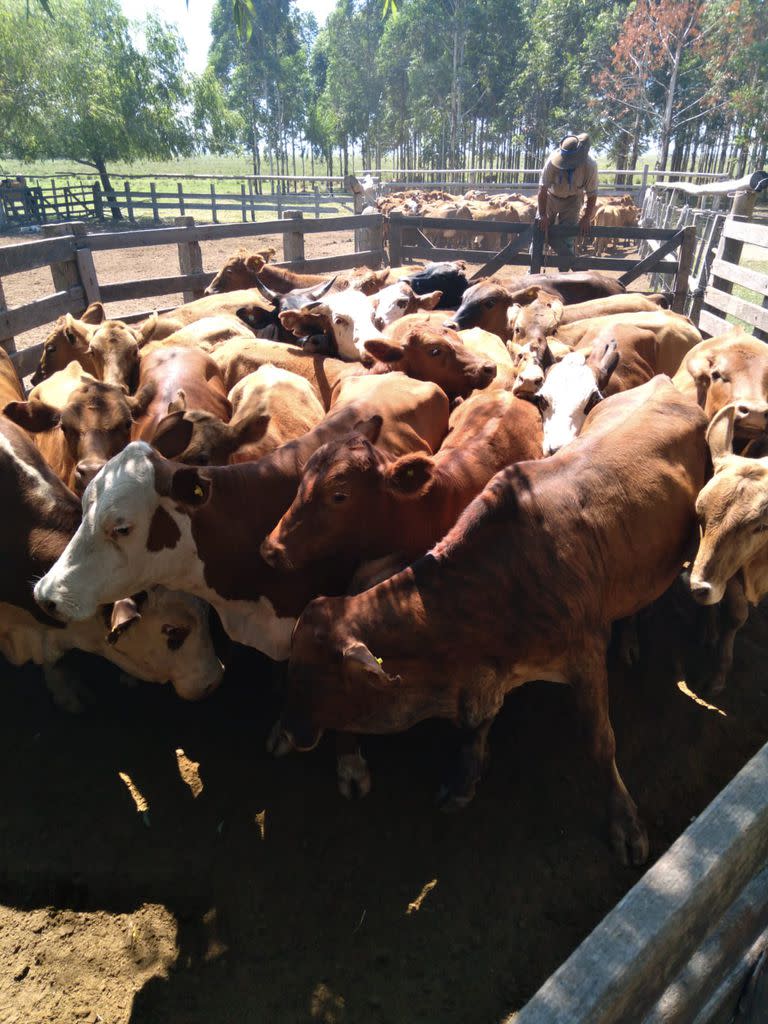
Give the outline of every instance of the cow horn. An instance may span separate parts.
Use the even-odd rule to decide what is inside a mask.
[[[257,277],[255,280],[255,286],[266,299],[274,305],[277,305],[279,301],[279,297],[278,293],[271,290]]]
[[[316,289],[313,290],[308,293],[307,298],[316,301],[325,296],[332,287],[337,279],[338,275],[335,276]]]

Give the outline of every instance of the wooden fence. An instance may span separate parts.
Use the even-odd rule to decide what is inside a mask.
[[[574,256],[566,247],[566,240],[577,235],[578,227],[555,227],[544,233],[536,222],[477,221],[454,218],[407,216],[393,212],[389,217],[389,244],[391,265],[405,264],[415,259],[442,260],[462,259],[483,265],[474,275],[474,280],[490,275],[505,265],[528,266],[531,273],[540,273],[545,265],[557,264],[561,269],[623,271],[620,281],[626,285],[643,275],[653,272],[674,276],[672,309],[682,312],[688,295],[688,282],[696,241],[694,227],[685,227],[681,230],[645,227],[591,227],[590,238],[621,238],[653,240],[661,243],[643,259],[608,258],[589,256]],[[472,234],[499,233],[502,247],[498,251],[451,248],[434,245],[423,233],[424,228]],[[554,260],[545,254],[547,244],[555,251]]]
[[[286,211],[282,220],[250,224],[197,225],[188,217],[173,227],[142,229],[126,232],[89,233],[84,223],[73,223],[48,226],[49,238],[0,248],[0,344],[9,351],[21,375],[29,374],[39,360],[42,346],[38,345],[16,352],[14,335],[50,323],[64,313],[79,315],[89,303],[96,301],[110,303],[182,293],[186,302],[198,297],[215,275],[203,270],[200,241],[282,235],[284,260],[296,271],[311,273],[329,273],[362,265],[379,266],[388,259],[383,244],[384,217],[380,215],[335,217],[319,220],[306,220],[302,211]],[[175,244],[178,248],[179,274],[160,278],[135,279],[114,283],[99,282],[93,259],[93,252]],[[20,307],[7,309],[1,284],[4,276],[50,265],[54,292]],[[347,231],[358,230],[366,248],[338,256],[313,259],[305,259],[305,234]],[[122,317],[128,321],[135,321],[149,315],[149,311]]]
[[[711,269],[711,278],[703,297],[703,305],[698,318],[699,327],[705,335],[713,336],[728,330],[736,321],[759,338],[768,342],[768,226],[730,217],[724,224],[720,241]],[[755,247],[752,256],[758,267],[743,266],[744,244]],[[734,294],[734,287],[740,289],[740,294]]]
[[[339,205],[352,209],[352,196],[342,191],[338,193],[320,192],[317,188],[289,194],[278,190],[269,195],[259,194],[250,180],[240,184],[238,193],[217,191],[216,183],[211,181],[207,191],[189,191],[189,186],[178,180],[175,188],[159,188],[154,181],[138,187],[125,179],[122,189],[105,192],[97,181],[91,184],[83,182],[60,184],[53,177],[49,185],[0,187],[0,219],[12,226],[68,221],[74,218],[102,220],[110,216],[112,208],[117,207],[124,218],[133,223],[138,217],[150,216],[156,224],[171,213],[185,216],[189,211],[208,212],[212,223],[236,218],[244,222],[256,222],[258,212],[274,213],[279,220],[285,208],[300,208],[319,218],[324,215],[337,215]]]

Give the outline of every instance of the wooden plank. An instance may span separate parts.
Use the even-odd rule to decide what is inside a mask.
[[[679,1024],[690,1019],[711,1001],[718,989],[720,980],[727,975],[731,965],[740,962],[768,927],[768,868],[764,868],[742,891],[662,996],[641,1024]]]
[[[63,237],[59,237],[27,242],[0,247],[0,277],[43,267],[55,262],[65,261],[73,257],[75,247],[73,235],[68,234]]]
[[[185,276],[195,274],[200,274],[204,271],[200,245],[196,240],[184,243],[178,243],[177,248],[180,273]],[[184,302],[190,302],[203,296],[203,288],[188,288],[183,291]],[[175,219],[176,226],[194,227],[194,218],[187,216],[180,216]]]
[[[18,374],[20,378],[24,378],[35,370],[39,363],[44,345],[43,342],[13,353],[11,357]]]
[[[768,274],[745,267],[733,264],[716,257],[712,265],[712,274],[716,276],[763,294],[768,293]]]
[[[727,322],[725,319],[718,316],[706,309],[702,309],[700,312],[697,325],[700,331],[704,334],[712,337],[717,336],[733,329],[734,325]]]
[[[101,300],[100,289],[91,249],[87,247],[82,247],[75,250],[80,282],[84,290],[88,304]]]
[[[489,232],[520,233],[530,229],[530,223],[489,220],[477,220],[462,218],[443,218],[423,216],[402,216],[402,223],[403,229],[414,228],[428,228],[450,230],[470,231],[474,234]]]
[[[690,274],[696,247],[696,230],[692,224],[685,227],[682,232],[683,237],[679,252],[679,268],[675,278],[675,289],[671,307],[673,312],[684,314],[688,295]]]
[[[668,851],[626,895],[518,1014],[514,1024],[625,1024],[629,1021],[642,1021],[710,931],[714,922],[721,918],[753,876],[762,869],[768,856],[768,749],[767,743],[698,817]]]
[[[585,256],[577,256],[573,263],[572,270],[579,270],[625,271],[629,273],[643,261],[616,258]],[[678,261],[665,261],[658,267],[654,269],[654,273],[676,274],[679,266]],[[640,275],[633,275],[633,279]]]
[[[213,273],[197,273],[157,278],[132,280],[104,285],[101,288],[101,297],[103,302],[116,302],[178,293],[190,290],[205,288],[215,276]]]
[[[12,335],[4,335],[0,330],[0,345],[6,352],[11,353],[16,350],[15,339]],[[0,278],[0,315],[8,310],[1,277]]]
[[[768,310],[755,304],[721,291],[713,286],[709,286],[706,291],[704,300],[706,304],[725,314],[731,314],[750,326],[768,330]]]
[[[463,259],[474,264],[484,264],[499,254],[496,250],[477,250],[444,248],[435,246],[428,248],[423,245],[403,245],[402,250],[402,259],[424,259],[436,261]]]
[[[621,284],[626,285],[630,283],[638,277],[652,270],[659,273],[664,257],[682,244],[683,236],[681,232],[675,232],[672,237],[663,243],[646,257],[637,263],[619,279]]]
[[[283,215],[283,219],[297,223],[298,230],[287,231],[283,236],[283,253],[285,261],[291,264],[295,263],[303,263],[305,259],[304,235],[302,229],[304,214],[299,210],[286,210]]]
[[[528,229],[517,235],[493,257],[472,276],[472,280],[490,276],[503,266],[509,262],[509,258],[516,256],[524,248],[530,246],[534,233],[534,224],[530,224]]]
[[[723,229],[723,237],[768,248],[768,226],[755,223],[728,218]]]
[[[34,301],[23,306],[0,312],[0,336],[13,336],[42,325],[48,324],[64,313],[70,312],[76,315],[81,314],[87,305],[83,288],[78,286],[74,287]]]
[[[276,264],[280,266],[287,266],[291,269],[303,273],[322,273],[354,268],[361,266],[367,266],[373,269],[382,266],[386,261],[386,253],[385,249],[363,251],[339,256],[311,259],[300,262]]]

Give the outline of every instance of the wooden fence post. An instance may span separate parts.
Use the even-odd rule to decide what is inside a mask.
[[[100,184],[98,182],[93,184],[92,188],[94,207],[94,215],[96,219],[100,221],[104,219],[103,201]]]
[[[182,182],[178,181],[177,184],[177,189],[179,200],[179,212],[181,217],[185,217],[185,200]]]
[[[200,243],[192,238],[190,241],[180,242],[177,246],[180,273],[185,274],[200,273],[204,271]],[[203,297],[204,288],[186,288],[183,293],[184,303]],[[195,224],[194,216],[179,216],[174,219],[175,226],[193,228]]]
[[[42,231],[43,237],[58,237],[73,234],[76,239],[76,250],[73,258],[50,265],[54,289],[58,291],[67,291],[73,287],[79,286],[83,288],[85,299],[84,307],[93,302],[100,300],[100,291],[92,254],[87,242],[88,231],[85,223],[80,221],[44,225]]]
[[[212,217],[213,223],[218,223],[216,200],[215,182],[210,184],[211,199]]]
[[[0,347],[10,354],[16,352],[15,338],[12,336],[0,336]],[[0,279],[0,313],[4,312],[8,309],[6,302],[2,283],[2,279]]]
[[[285,233],[283,236],[283,254],[285,262],[303,262],[305,258],[304,233],[300,230]],[[303,212],[298,210],[286,210],[283,215],[283,220],[293,220],[301,222],[303,219]],[[302,225],[299,223],[299,230]]]
[[[648,165],[647,163],[643,165],[642,177],[639,195],[639,201],[638,205],[642,206],[644,201],[647,187],[648,171]]]
[[[682,228],[683,239],[678,254],[678,269],[675,280],[675,290],[672,305],[672,311],[679,313],[684,313],[688,295],[689,279],[696,247],[696,227],[692,224]]]
[[[394,267],[402,265],[402,220],[403,216],[401,212],[392,211],[389,215],[389,259],[390,265]]]
[[[153,222],[157,224],[160,222],[159,212],[157,203],[156,188],[156,182],[150,182],[150,187],[152,210]]]
[[[319,191],[317,186],[313,186],[314,197],[315,211],[315,218],[319,219],[321,215],[320,210],[320,204]]]
[[[130,222],[135,222],[135,218],[130,187],[130,183],[127,179],[124,183],[124,188],[128,218]]]
[[[247,222],[247,211],[246,198],[245,185],[241,183],[240,187],[241,199],[241,206],[242,220],[244,223]]]

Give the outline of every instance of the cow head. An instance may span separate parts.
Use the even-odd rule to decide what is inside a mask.
[[[80,495],[105,463],[129,443],[132,421],[144,414],[154,394],[154,386],[147,386],[135,397],[128,396],[123,389],[97,381],[86,379],[84,383],[70,393],[68,400],[61,410],[38,400],[8,403],[3,413],[15,423],[31,433],[38,433],[57,430],[62,432],[66,459],[62,469],[69,487]]]
[[[295,499],[261,547],[262,558],[274,568],[299,569],[309,562],[324,558],[328,555],[342,556],[359,550],[361,543],[365,543],[384,462],[383,457],[374,447],[382,426],[381,416],[374,416],[368,420],[359,422],[349,436],[327,443],[314,452],[307,464]]]
[[[488,280],[469,287],[463,294],[461,305],[452,318],[446,320],[445,326],[454,330],[462,330],[474,327],[480,327],[505,339],[508,337],[507,311],[511,302],[510,295],[506,288],[495,282]]]
[[[386,287],[374,296],[372,301],[374,310],[373,324],[378,330],[383,331],[385,327],[406,315],[422,311],[428,311],[436,308],[442,297],[442,291],[435,291],[420,295],[416,294],[410,284],[404,281],[400,281],[392,285]]]
[[[542,386],[533,398],[542,413],[543,437],[543,452],[545,456],[553,454],[577,437],[589,412],[602,400],[605,388],[619,361],[616,341],[611,340],[606,342],[587,359],[583,352],[571,352],[550,369]]]
[[[216,655],[208,624],[209,609],[206,603],[190,595],[167,590],[162,587],[153,587],[132,597],[117,601],[105,610],[109,625],[105,656],[127,673],[146,682],[170,683],[182,699],[194,701],[207,697],[217,688],[223,677],[224,667]]]
[[[705,342],[698,345],[691,351],[684,362],[685,367],[696,384],[697,401],[711,420],[719,410],[732,403],[747,403],[758,408],[768,400],[768,348],[764,343],[735,330],[717,342]],[[736,424],[738,431],[748,427],[749,423],[741,418]]]
[[[753,459],[734,455],[732,451],[734,434],[740,420],[761,418],[764,424],[768,421],[768,406],[740,403],[727,405],[715,415],[708,429],[707,438],[713,461],[714,475],[701,491],[695,504],[700,525],[701,539],[695,561],[690,573],[689,586],[694,599],[704,605],[716,604],[723,598],[728,582],[741,570],[747,598],[756,604],[768,589],[768,458]]]
[[[138,382],[139,356],[139,349],[150,340],[157,325],[158,318],[156,312],[135,329],[119,320],[107,320],[91,331],[87,350],[93,362],[95,376],[106,383],[127,388],[129,392],[134,391]]]
[[[39,364],[31,378],[31,382],[34,387],[72,362],[78,360],[89,373],[94,369],[92,360],[88,351],[90,339],[90,326],[99,324],[104,320],[105,314],[102,303],[96,302],[89,305],[79,320],[67,314],[59,318],[44,344]]]
[[[415,316],[397,321],[390,330],[386,339],[367,342],[364,348],[373,358],[416,379],[434,382],[451,398],[468,396],[473,390],[484,388],[496,377],[497,365],[480,357],[466,347],[456,332],[450,329],[438,327]]]
[[[168,414],[159,422],[152,440],[152,446],[166,458],[192,466],[225,465],[236,451],[245,444],[256,443],[264,437],[270,422],[269,415],[248,416],[225,423],[211,413],[200,410],[188,410],[184,407],[172,408],[176,403],[171,403]]]
[[[348,360],[359,360],[365,357],[365,342],[382,337],[373,324],[373,306],[370,298],[356,289],[347,289],[327,296],[322,300],[311,301],[298,309],[281,313],[279,318],[284,327],[298,337],[310,334],[327,334],[333,341],[340,358]]]
[[[275,257],[276,252],[272,247],[258,252],[252,253],[242,250],[227,259],[223,266],[205,290],[205,295],[213,295],[225,292],[251,288],[255,286],[259,273],[268,262]]]
[[[144,442],[133,442],[106,464],[88,485],[83,493],[83,519],[58,561],[35,586],[34,597],[47,613],[66,621],[81,621],[94,615],[99,607],[159,583],[180,590],[190,590],[189,580],[198,563],[196,547],[189,528],[188,517],[196,509],[208,503],[212,482],[199,470],[166,462]]]
[[[522,303],[516,302],[509,307],[507,313],[507,336],[511,335],[513,342],[520,345],[527,343],[538,344],[548,336],[554,334],[561,322],[563,313],[563,303],[552,294],[540,288],[534,287],[526,290],[526,297],[533,295],[531,301]]]

